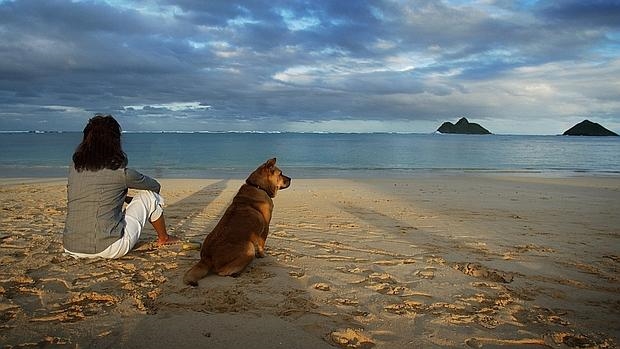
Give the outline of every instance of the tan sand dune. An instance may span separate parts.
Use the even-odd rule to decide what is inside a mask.
[[[421,176],[409,179],[294,179],[291,187],[276,197],[266,258],[254,260],[248,269],[237,278],[206,276],[195,289],[182,284],[181,275],[198,259],[199,251],[177,245],[156,250],[154,231],[147,229],[136,251],[119,260],[76,260],[62,254],[61,237],[66,209],[66,182],[62,179],[0,179],[0,342],[3,348],[34,347],[106,348],[110,347],[301,348],[337,347],[350,348],[425,348],[432,347],[617,348],[620,338],[620,177],[586,177],[560,178],[468,174],[464,175]],[[168,180],[162,180],[169,231],[189,241],[200,241],[215,224],[242,182],[237,180]]]

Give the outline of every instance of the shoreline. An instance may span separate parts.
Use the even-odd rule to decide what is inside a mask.
[[[402,180],[434,177],[447,178],[459,176],[524,177],[557,179],[555,178],[620,178],[620,171],[611,170],[607,171],[557,170],[535,170],[521,169],[515,170],[491,169],[369,169],[365,170],[335,169],[308,169],[304,170],[299,168],[290,170],[285,168],[286,174],[291,174],[294,178],[306,180],[321,179],[366,180],[377,178],[383,178],[387,180]],[[187,171],[183,170],[173,171],[164,171],[149,169],[145,170],[136,168],[140,172],[158,180],[244,180],[247,175],[247,171],[235,170],[225,170],[211,171],[227,173],[227,176],[213,175],[198,176],[196,171]],[[47,168],[37,169],[27,168],[22,169],[12,169],[0,175],[0,185],[6,182],[16,182],[20,180],[35,180],[41,182],[49,180],[57,180],[66,179],[67,168],[55,170]],[[169,173],[188,173],[185,175],[173,175]],[[21,176],[25,171],[30,176]]]
[[[512,347],[520,345],[530,348],[567,347],[616,347],[620,342],[620,327],[615,319],[620,315],[620,230],[620,176],[546,177],[479,173],[473,174],[415,176],[411,178],[293,179],[291,187],[277,194],[267,247],[267,258],[256,259],[237,279],[208,275],[195,289],[182,284],[181,276],[198,258],[199,252],[175,246],[154,249],[154,230],[146,228],[136,250],[119,260],[78,261],[60,254],[66,202],[65,178],[0,178],[0,252],[0,319],[0,341],[11,347],[30,343],[93,347],[119,346],[132,347],[207,346],[216,348],[268,344],[275,348],[350,347],[354,348],[433,347]],[[239,179],[165,179],[161,179],[168,230],[188,241],[201,241],[219,218],[243,181]]]

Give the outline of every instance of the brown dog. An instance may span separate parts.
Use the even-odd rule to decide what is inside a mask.
[[[212,271],[222,276],[237,275],[256,257],[265,257],[264,249],[274,205],[272,199],[279,189],[284,189],[290,186],[291,179],[283,175],[281,170],[275,166],[277,160],[273,158],[260,166],[249,176],[241,187],[222,217],[211,233],[206,236],[201,249],[201,260],[185,273],[183,280],[188,285],[197,286],[199,280]]]

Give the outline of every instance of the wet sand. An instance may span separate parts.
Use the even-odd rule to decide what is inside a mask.
[[[409,179],[333,179],[293,180],[292,186],[277,195],[266,257],[256,260],[237,278],[208,275],[195,288],[183,285],[180,277],[200,257],[197,250],[184,250],[182,244],[156,249],[154,231],[147,227],[136,250],[119,260],[76,260],[61,253],[66,199],[66,179],[0,179],[0,343],[2,347],[135,348],[203,347],[214,348],[332,348],[486,348],[513,347],[536,348],[615,348],[620,342],[620,177],[543,178],[523,176],[466,174],[462,175],[421,176]],[[167,204],[165,213],[170,232],[188,241],[200,242],[215,224],[241,184],[239,180],[169,179],[161,181]]]

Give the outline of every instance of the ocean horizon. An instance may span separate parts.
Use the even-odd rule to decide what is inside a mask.
[[[453,136],[458,134],[443,133],[436,131],[429,132],[393,131],[352,131],[348,132],[342,131],[292,131],[270,130],[200,130],[196,131],[180,130],[122,130],[121,134],[389,134],[412,135],[440,135]],[[84,131],[64,130],[0,130],[0,134],[50,134],[81,133]],[[483,136],[565,136],[561,133],[553,134],[534,134],[512,133],[491,133]]]
[[[279,166],[288,174],[295,178],[387,177],[392,178],[445,173],[507,173],[544,176],[599,175],[620,176],[620,137],[589,137],[550,135],[466,135],[427,133],[364,133],[229,131],[124,131],[122,137],[123,147],[128,156],[129,166],[145,174],[158,178],[242,178],[268,158],[277,157]],[[73,152],[82,138],[82,131],[0,131],[0,149],[4,150],[0,163],[0,177],[66,177]]]

